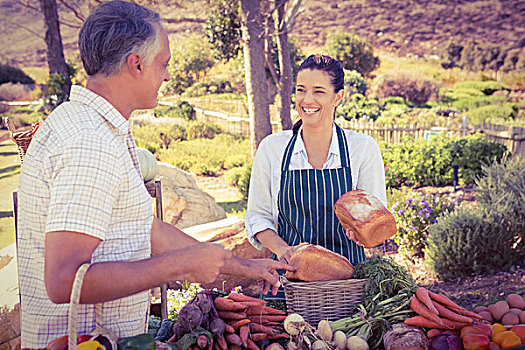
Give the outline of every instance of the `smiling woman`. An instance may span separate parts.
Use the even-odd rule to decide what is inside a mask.
[[[250,241],[256,248],[268,247],[279,260],[287,261],[300,243],[306,242],[323,246],[348,258],[354,266],[365,259],[364,249],[356,240],[352,232],[345,232],[334,213],[333,205],[340,196],[351,190],[362,189],[376,196],[386,205],[386,194],[383,161],[376,141],[366,135],[343,129],[334,123],[335,110],[344,95],[344,72],[340,63],[331,57],[320,55],[311,55],[299,67],[296,85],[296,105],[300,119],[293,129],[268,136],[261,142],[253,163],[246,218],[247,233]]]

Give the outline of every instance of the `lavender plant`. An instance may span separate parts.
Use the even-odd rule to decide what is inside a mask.
[[[439,196],[410,191],[403,198],[392,205],[391,210],[396,220],[398,229],[394,239],[395,243],[399,246],[400,252],[406,255],[414,255],[422,257],[424,253],[428,236],[428,228],[433,224],[437,223],[441,216],[453,210],[461,199],[457,199],[447,195]]]

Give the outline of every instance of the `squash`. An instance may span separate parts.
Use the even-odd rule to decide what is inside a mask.
[[[153,179],[157,175],[158,171],[157,161],[152,153],[148,150],[140,147],[136,147],[138,158],[139,163],[143,178],[144,181],[147,182]]]

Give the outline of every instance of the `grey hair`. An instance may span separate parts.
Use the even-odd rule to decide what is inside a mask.
[[[100,4],[88,17],[81,28],[78,41],[80,53],[84,68],[89,76],[100,74],[104,76],[110,76],[119,72],[125,64],[129,55],[134,53],[140,56],[145,65],[149,65],[160,50],[161,44],[159,33],[162,26],[159,14],[136,4],[118,0],[114,0]]]

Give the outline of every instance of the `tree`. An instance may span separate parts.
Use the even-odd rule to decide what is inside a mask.
[[[355,70],[367,78],[378,67],[380,62],[378,57],[374,56],[373,49],[365,40],[355,35],[343,32],[337,32],[333,34],[329,34],[324,48],[326,53],[330,56],[340,61],[344,69],[349,70]]]
[[[252,156],[254,155],[261,141],[268,135],[272,134],[272,129],[270,121],[269,107],[265,75],[263,24],[261,20],[260,0],[241,0],[241,23],[244,55],[245,61],[246,87],[249,107],[249,113],[251,121],[250,126]]]
[[[63,51],[62,39],[61,37],[56,2],[55,0],[40,0],[41,9],[44,16],[45,30],[45,40],[47,48],[47,58],[50,76],[57,74],[62,77],[60,88],[64,94],[65,98],[64,100],[68,98],[71,86],[71,81],[68,66],[66,63]],[[64,101],[59,101],[57,104]]]

